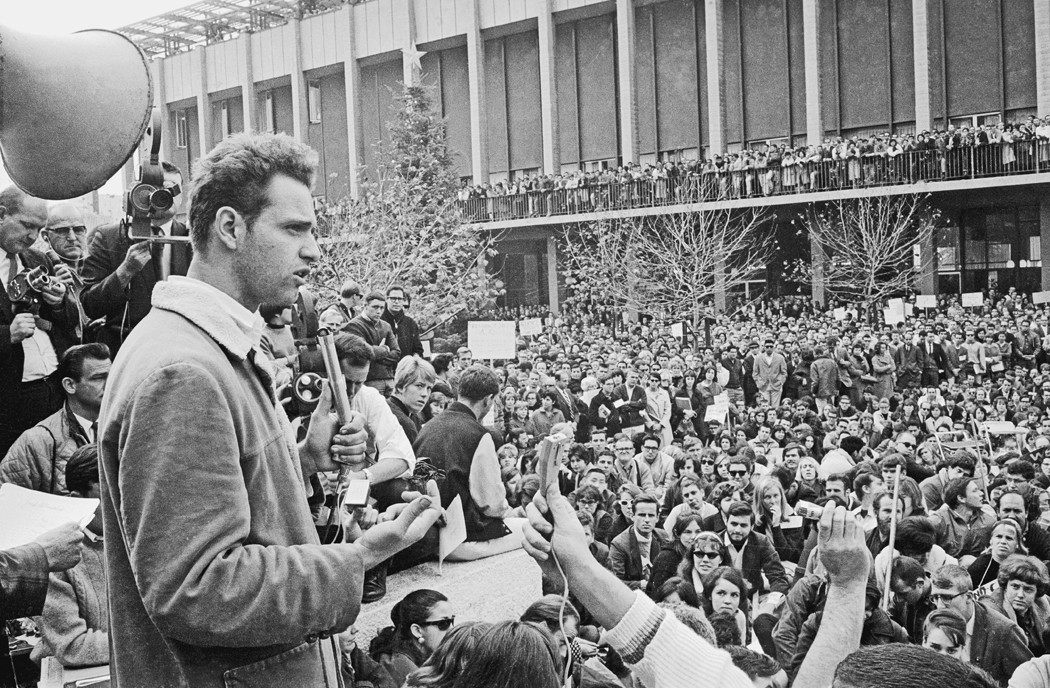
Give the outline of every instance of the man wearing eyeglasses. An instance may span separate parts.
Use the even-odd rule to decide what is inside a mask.
[[[53,252],[57,256],[56,271],[63,265],[79,278],[81,265],[87,253],[87,228],[82,214],[74,202],[62,202],[50,208],[45,229],[45,237]]]
[[[633,485],[645,494],[656,497],[656,489],[650,468],[646,463],[636,457],[634,445],[626,435],[621,433],[614,440],[614,446],[615,460],[612,465],[609,475],[621,486],[625,484]]]
[[[392,286],[387,291],[386,308],[382,315],[382,319],[389,324],[398,341],[401,358],[414,355],[423,356],[424,352],[420,337],[420,329],[418,325],[405,311],[409,303],[408,294],[401,286]]]
[[[186,276],[193,253],[188,242],[172,244],[143,241],[132,243],[124,225],[118,222],[101,226],[94,230],[82,270],[84,285],[81,298],[84,311],[90,319],[105,318],[105,324],[97,336],[98,341],[107,344],[115,357],[126,336],[151,310],[151,299],[154,286],[172,275]],[[176,202],[166,210],[151,210],[150,221],[154,234],[172,237],[188,237],[188,227],[174,218],[180,204]],[[163,161],[164,186],[177,195],[182,182],[181,172],[172,164]]]
[[[975,602],[971,594],[972,582],[967,570],[957,565],[945,565],[936,571],[932,580],[931,602],[939,609],[952,608],[966,619],[966,659],[972,664],[986,671],[1004,686],[1017,667],[1032,658],[1024,631],[1016,624],[981,602]]]

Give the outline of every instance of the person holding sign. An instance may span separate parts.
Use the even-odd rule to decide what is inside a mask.
[[[622,431],[631,437],[635,434],[644,430],[644,426],[648,419],[647,409],[648,403],[646,392],[639,384],[640,377],[638,372],[632,369],[627,371],[625,384],[618,386],[613,393],[613,404],[619,412],[619,418]]]

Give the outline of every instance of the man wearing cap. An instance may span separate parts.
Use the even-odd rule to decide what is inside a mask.
[[[784,386],[787,379],[788,369],[786,360],[782,354],[774,350],[774,341],[772,337],[766,337],[762,351],[758,353],[754,360],[754,376],[758,392],[758,402],[767,403],[774,408],[779,406]]]

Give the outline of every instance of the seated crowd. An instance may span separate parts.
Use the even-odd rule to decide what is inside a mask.
[[[437,589],[416,589],[392,607],[391,626],[359,648],[353,628],[340,636],[348,681],[381,686],[561,685],[562,670],[574,685],[696,686],[684,674],[690,661],[723,662],[725,685],[828,685],[833,674],[847,685],[900,685],[904,670],[930,669],[948,685],[1044,686],[1050,667],[1050,492],[1050,313],[1016,292],[989,293],[982,308],[963,310],[954,302],[891,327],[785,298],[760,302],[716,322],[708,342],[671,337],[669,322],[618,324],[599,308],[544,315],[532,309],[516,317],[543,317],[542,334],[519,339],[516,359],[479,366],[466,346],[424,359],[402,288],[368,292],[351,282],[322,318],[332,325],[349,398],[368,428],[371,507],[351,512],[336,508],[334,476],[313,478],[315,523],[328,542],[354,540],[373,514],[397,503],[403,490],[425,490],[432,478],[444,507],[461,499],[467,538],[448,559],[473,560],[525,547],[540,563],[543,595],[512,621],[456,624],[456,606]],[[22,433],[0,463],[0,482],[81,498],[98,497],[98,460],[94,433],[112,352],[103,344],[89,342],[64,350],[55,375],[65,399],[60,410]],[[33,660],[52,655],[68,667],[108,662],[108,622],[101,518],[88,525],[77,566],[52,573]],[[263,349],[271,359],[290,416],[306,420],[311,409],[292,384],[310,365],[284,309],[268,309]],[[366,574],[364,603],[383,597],[386,575],[434,556],[437,538],[429,537]],[[549,489],[540,479],[545,438],[571,439]],[[502,647],[530,661],[507,664]],[[558,526],[548,544],[546,512]],[[871,678],[887,661],[897,670]]]
[[[828,138],[821,143],[799,146],[772,142],[702,160],[663,161],[646,164],[627,163],[616,168],[527,176],[474,186],[464,183],[458,197],[462,214],[470,221],[496,220],[747,197],[753,197],[986,176],[1036,172],[1050,169],[1050,118],[1028,117],[1023,121],[902,134],[881,134]]]

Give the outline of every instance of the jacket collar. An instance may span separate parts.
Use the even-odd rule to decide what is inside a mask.
[[[258,313],[250,313],[230,297],[214,287],[198,280],[187,278],[173,277],[166,281],[158,282],[154,288],[152,302],[154,307],[181,315],[202,329],[224,349],[239,360],[247,359],[250,352],[258,347],[264,323]],[[258,365],[258,359],[266,357],[255,357]]]

